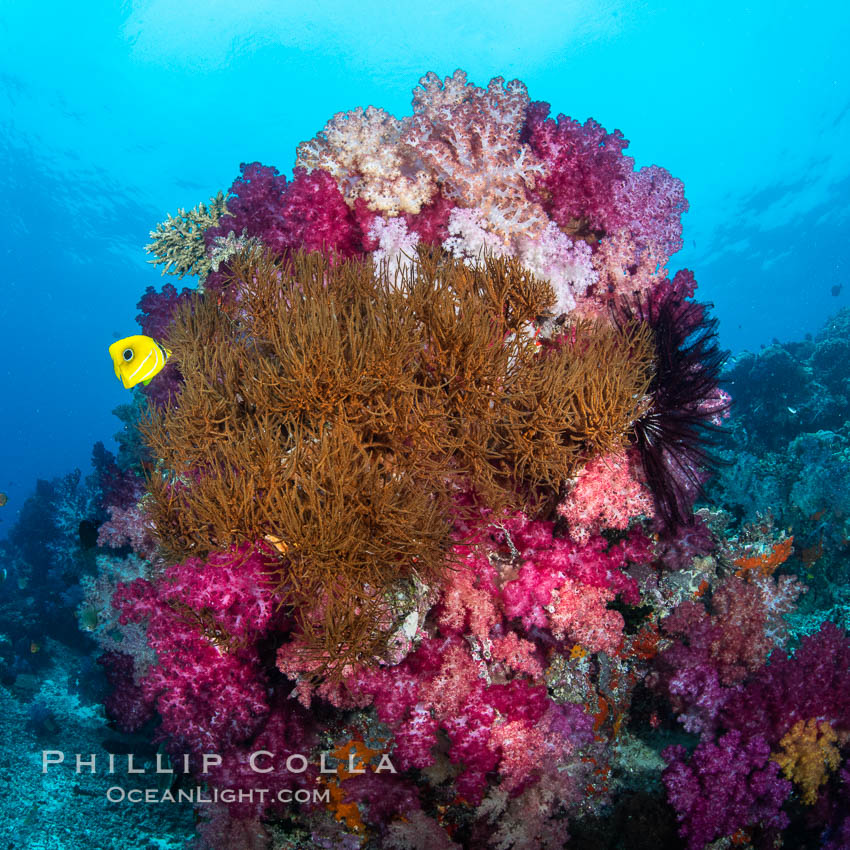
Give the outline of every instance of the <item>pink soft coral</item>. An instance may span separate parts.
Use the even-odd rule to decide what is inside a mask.
[[[478,207],[489,229],[507,242],[515,234],[532,235],[541,232],[548,222],[542,208],[530,200],[526,191],[542,173],[542,167],[530,148],[519,140],[529,100],[526,88],[518,79],[507,83],[500,77],[492,79],[485,90],[468,84],[465,72],[458,70],[442,82],[434,72],[427,74],[414,91],[413,116],[407,123],[402,138],[403,144],[415,151],[436,178],[445,197],[461,207]]]
[[[554,594],[553,602],[549,605],[549,619],[553,634],[560,639],[567,638],[581,645],[592,652],[604,651],[610,654],[616,653],[622,642],[624,623],[622,615],[607,608],[607,604],[615,599],[615,592],[604,588],[591,587],[565,578]]]
[[[594,535],[607,528],[621,530],[626,529],[633,518],[643,516],[651,518],[654,514],[652,497],[645,485],[638,479],[639,469],[631,456],[626,451],[593,459],[582,468],[570,484],[566,498],[558,505],[558,513],[567,520],[570,537],[577,542],[584,544]]]
[[[153,582],[138,578],[129,585],[119,585],[113,597],[113,605],[121,611],[120,623],[146,623],[148,645],[156,652],[157,661],[139,682],[146,700],[155,704],[163,720],[163,732],[191,752],[218,752],[252,736],[268,712],[265,678],[254,643],[273,625],[278,609],[267,578],[270,557],[260,549],[244,546],[226,553],[212,553],[205,563],[193,558],[168,568],[162,578]]]
[[[582,219],[592,228],[609,232],[623,224],[623,218],[616,200],[615,187],[625,181],[633,170],[635,160],[622,154],[629,143],[618,129],[609,134],[594,119],[588,119],[584,125],[563,115],[548,119],[549,103],[536,102],[530,105],[524,135],[536,155],[546,166],[545,176],[538,181],[537,189],[551,218],[568,232],[579,229]]]
[[[208,249],[218,237],[226,237],[230,232],[258,239],[275,253],[283,255],[293,250],[323,251],[335,258],[348,258],[362,250],[362,234],[355,215],[348,207],[334,180],[327,172],[296,169],[291,183],[274,168],[253,163],[242,165],[242,173],[232,184],[227,203],[228,211],[217,226],[204,232]],[[220,283],[216,274],[210,276],[208,285],[215,289]]]

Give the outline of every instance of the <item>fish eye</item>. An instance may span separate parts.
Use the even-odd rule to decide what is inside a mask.
[[[130,347],[123,350],[123,358],[125,362],[130,362],[133,358],[133,351]]]

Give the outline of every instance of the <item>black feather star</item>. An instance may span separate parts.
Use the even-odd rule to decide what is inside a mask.
[[[688,300],[674,279],[673,284],[635,304],[618,308],[617,323],[640,321],[649,324],[655,336],[655,372],[650,387],[647,410],[633,425],[634,444],[639,452],[647,483],[655,500],[656,517],[663,531],[671,534],[693,523],[692,506],[703,490],[704,483],[719,463],[714,453],[719,418],[730,405],[719,393],[720,372],[729,353],[719,348],[717,340],[717,319],[708,317],[708,305]]]

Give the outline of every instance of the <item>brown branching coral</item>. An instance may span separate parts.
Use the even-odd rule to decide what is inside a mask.
[[[558,485],[587,457],[619,447],[640,410],[651,374],[651,340],[645,327],[616,328],[584,322],[571,327],[561,344],[540,348],[528,328],[555,300],[550,286],[531,277],[515,260],[488,258],[472,269],[436,251],[422,250],[408,274],[376,275],[372,264],[356,261],[331,265],[320,254],[298,255],[284,262],[254,253],[232,263],[233,277],[219,304],[199,297],[178,314],[167,343],[186,382],[175,406],[153,412],[142,430],[160,465],[149,484],[148,509],[163,547],[172,558],[199,555],[245,541],[270,540],[281,555],[279,586],[282,602],[295,608],[305,651],[330,674],[379,655],[387,633],[387,597],[404,581],[438,584],[446,568],[460,492],[495,509],[533,504],[536,491]]]

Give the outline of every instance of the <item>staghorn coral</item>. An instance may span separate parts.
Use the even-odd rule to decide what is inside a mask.
[[[148,509],[163,547],[174,557],[200,555],[238,543],[274,538],[281,550],[280,591],[298,609],[306,646],[339,670],[377,654],[388,627],[385,594],[399,581],[417,575],[427,584],[444,574],[455,488],[467,489],[497,511],[565,479],[585,457],[619,448],[639,411],[639,401],[649,381],[649,337],[646,327],[617,328],[581,323],[542,350],[524,330],[552,301],[551,289],[530,276],[514,261],[489,258],[473,269],[423,249],[410,277],[375,275],[371,263],[359,261],[333,265],[319,255],[298,256],[286,264],[252,254],[232,263],[234,297],[228,307],[200,300],[180,311],[167,340],[185,382],[176,406],[152,411],[142,430],[161,470],[150,478]]]
[[[148,261],[156,266],[163,265],[162,274],[175,274],[182,278],[187,274],[196,274],[202,284],[211,269],[210,261],[207,256],[203,232],[211,228],[217,227],[223,216],[227,215],[227,206],[225,194],[220,191],[206,203],[200,203],[190,210],[179,209],[176,216],[168,215],[166,220],[157,225],[157,229],[149,233],[153,241],[144,250],[153,255],[155,259]]]

